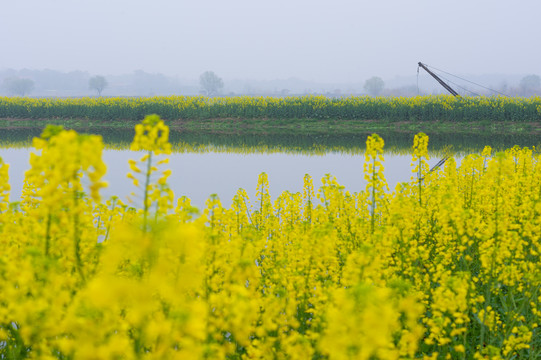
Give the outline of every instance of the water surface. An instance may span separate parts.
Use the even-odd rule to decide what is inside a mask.
[[[238,188],[244,188],[250,197],[254,199],[258,176],[263,172],[268,174],[271,194],[274,199],[284,190],[293,192],[302,191],[304,174],[313,176],[315,188],[319,187],[325,174],[331,174],[350,192],[362,191],[366,186],[363,173],[365,134],[342,136],[323,135],[305,136],[283,136],[216,134],[200,134],[172,132],[171,140],[176,150],[170,157],[170,164],[165,165],[173,171],[169,183],[177,198],[184,195],[191,198],[194,205],[201,208],[211,194],[217,194],[224,205],[229,206]],[[103,156],[108,168],[105,178],[110,186],[101,192],[105,199],[115,194],[124,200],[132,191],[138,195],[142,192],[135,188],[126,176],[129,171],[128,160],[140,158],[142,154],[129,151],[127,147],[133,135],[130,131],[111,131],[101,132],[108,147]],[[475,135],[461,136],[429,134],[432,157],[428,162],[431,166],[437,163],[445,152],[454,152],[459,158],[468,153],[481,151],[486,144],[500,149],[517,144],[523,146],[537,145],[535,137],[507,135],[497,136]],[[30,140],[33,136],[39,136],[41,129],[17,129],[10,131],[3,131],[0,135],[0,155],[10,166],[11,201],[16,201],[20,196],[25,171],[29,168]],[[414,134],[393,133],[381,136],[386,140],[385,169],[385,175],[391,189],[399,182],[410,181],[412,173],[410,150]]]
[[[203,207],[206,199],[212,194],[217,194],[224,205],[229,206],[233,197],[239,188],[244,188],[250,197],[254,198],[259,174],[263,172],[268,173],[270,193],[274,199],[282,192],[286,190],[293,192],[302,191],[304,174],[309,174],[313,177],[315,187],[319,186],[325,174],[333,174],[338,182],[352,192],[360,191],[367,186],[363,176],[364,154],[346,154],[329,152],[322,155],[313,155],[282,153],[262,153],[246,154],[214,152],[204,153],[173,153],[170,157],[170,163],[163,167],[173,170],[168,182],[177,197],[185,195],[191,198],[194,206]],[[102,156],[108,168],[105,179],[110,185],[101,192],[104,197],[116,195],[124,199],[132,192],[140,193],[125,176],[129,171],[128,160],[141,158],[142,154],[124,150],[106,150]],[[9,172],[12,189],[11,201],[16,200],[20,195],[25,172],[29,167],[28,160],[31,149],[27,148],[0,149],[0,155],[10,166]],[[407,155],[387,155],[385,159],[385,174],[390,186],[394,187],[398,181],[409,181],[411,174],[411,157]],[[439,159],[435,158],[430,161],[435,164]]]

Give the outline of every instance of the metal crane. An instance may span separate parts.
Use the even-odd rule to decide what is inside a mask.
[[[457,97],[460,97],[460,95],[446,83],[435,74],[426,67],[423,63],[419,62],[418,61],[418,66],[422,68],[427,72],[434,78],[447,90],[453,95]]]

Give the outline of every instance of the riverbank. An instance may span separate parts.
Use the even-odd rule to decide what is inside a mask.
[[[89,119],[106,121],[117,123],[123,119],[134,122],[140,122],[146,115],[156,114],[165,120],[193,120],[198,122],[207,119],[258,119],[263,121],[303,123],[315,119],[326,122],[341,121],[349,122],[368,121],[411,122],[421,124],[431,122],[467,123],[474,122],[499,122],[518,123],[541,122],[541,97],[457,97],[446,95],[432,96],[400,97],[372,97],[368,96],[331,98],[322,96],[282,97],[258,97],[246,96],[224,97],[182,96],[138,97],[48,98],[0,97],[0,118],[31,119]]]
[[[438,121],[406,121],[372,120],[308,119],[262,119],[258,118],[246,119],[239,119],[227,118],[225,119],[206,119],[165,121],[171,130],[223,134],[238,134],[309,135],[318,134],[350,135],[371,132],[386,132],[390,131],[411,133],[424,132],[435,132],[445,134],[475,134],[479,133],[500,134],[541,134],[541,122],[522,122],[490,121],[486,120],[462,122]],[[117,129],[133,129],[135,122],[131,120],[96,120],[72,118],[51,118],[47,119],[17,118],[0,118],[0,129],[43,128],[47,125],[60,125],[66,128],[81,129],[87,130],[112,128]]]

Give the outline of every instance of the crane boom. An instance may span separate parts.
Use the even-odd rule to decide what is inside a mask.
[[[447,90],[453,95],[457,97],[461,96],[460,95],[446,83],[435,74],[426,67],[423,63],[419,62],[418,61],[418,66],[422,68],[427,72],[434,78]]]

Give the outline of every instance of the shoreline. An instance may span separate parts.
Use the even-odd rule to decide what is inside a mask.
[[[300,135],[319,134],[347,135],[370,132],[402,132],[407,133],[430,132],[461,134],[476,134],[480,133],[528,135],[541,134],[541,122],[515,122],[482,120],[465,122],[435,121],[401,121],[379,120],[301,119],[272,119],[250,118],[245,119],[221,118],[220,119],[164,120],[171,130],[207,133],[230,134],[285,134],[289,135],[296,134]],[[47,125],[58,125],[74,129],[97,130],[109,128],[122,129],[132,129],[138,122],[131,120],[97,120],[78,118],[65,119],[61,118],[28,119],[10,118],[0,118],[0,130],[32,128],[43,128]]]

